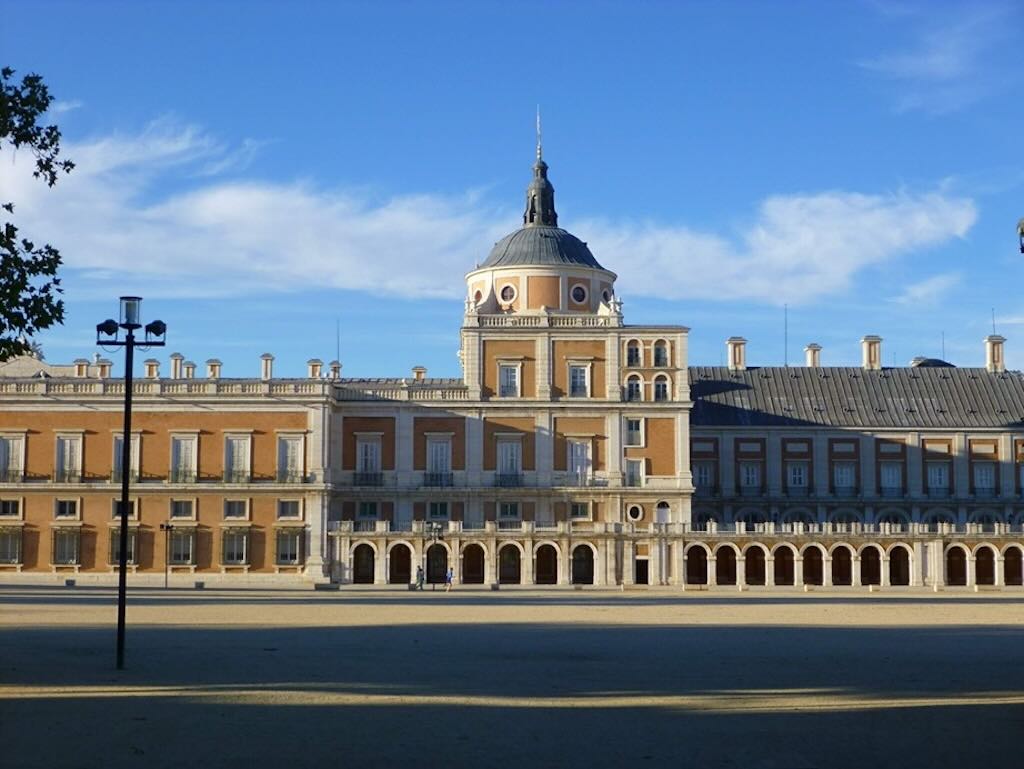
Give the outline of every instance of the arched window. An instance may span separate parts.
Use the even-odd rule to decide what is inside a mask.
[[[653,349],[653,365],[656,367],[666,367],[669,365],[668,358],[668,347],[665,341],[661,340],[655,342]]]
[[[626,365],[630,367],[641,367],[641,349],[638,341],[632,340],[627,345],[627,360]]]
[[[655,379],[654,386],[654,400],[660,402],[669,401],[669,381],[667,377],[663,376],[660,376]]]
[[[643,397],[642,379],[637,375],[632,375],[627,379],[626,388],[626,401],[641,401]]]
[[[664,501],[660,501],[656,507],[656,522],[660,524],[666,524],[670,522],[670,506],[668,502]]]

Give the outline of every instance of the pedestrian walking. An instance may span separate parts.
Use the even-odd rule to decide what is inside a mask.
[[[451,590],[453,582],[453,570],[450,566],[446,572],[445,579],[445,592],[449,592]]]
[[[421,591],[423,590],[424,580],[424,571],[422,566],[417,566],[416,581],[416,588]]]

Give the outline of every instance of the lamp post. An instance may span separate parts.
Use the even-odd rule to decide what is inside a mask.
[[[171,534],[174,529],[173,523],[160,523],[160,530],[165,532],[165,591],[169,586],[169,571],[171,552]]]
[[[136,344],[135,331],[141,327],[141,297],[121,296],[120,301],[120,317],[118,321],[109,318],[96,326],[98,345],[106,347],[125,347],[125,381],[124,422],[122,442],[120,519],[117,636],[116,667],[122,670],[124,666],[125,622],[129,491],[131,468],[131,422],[133,355]],[[159,320],[155,320],[145,326],[145,340],[139,344],[148,347],[165,345],[166,324]],[[119,338],[119,328],[127,332],[123,340]]]
[[[429,537],[430,545],[427,549],[428,554],[430,549],[437,541],[443,540],[443,528],[441,523],[436,521],[428,521],[425,525],[425,534]],[[431,581],[432,591],[436,590],[436,581]],[[425,553],[425,565],[429,568],[429,561]],[[425,569],[427,571],[429,579],[429,570]]]

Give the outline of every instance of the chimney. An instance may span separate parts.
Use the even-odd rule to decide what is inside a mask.
[[[77,378],[82,378],[87,377],[88,373],[89,360],[82,358],[80,358],[73,361],[74,371],[74,376]]]
[[[193,361],[185,361],[183,364],[183,374],[184,378],[189,379],[194,379],[196,365]]]
[[[96,364],[98,371],[98,377],[102,379],[110,378],[111,374],[112,362],[107,359],[99,358],[101,359],[96,360]]]
[[[208,359],[206,362],[207,378],[212,379],[219,379],[221,375],[221,370],[222,364],[220,360],[216,359]]]
[[[176,352],[170,355],[171,368],[170,379],[180,379],[182,376],[182,363],[185,357],[181,354]]]
[[[427,368],[422,366],[413,366],[412,371],[413,377],[415,382],[421,382],[426,378]]]
[[[985,338],[986,368],[989,373],[1000,373],[1005,371],[1004,350],[1004,346],[1005,338],[999,335],[992,334]]]
[[[330,368],[330,378],[335,380],[340,379],[341,375],[342,365],[339,361],[335,360],[329,364]]]
[[[742,371],[746,370],[745,352],[745,347],[747,340],[741,337],[731,337],[726,341],[727,351],[728,367],[730,371]]]
[[[155,359],[146,359],[144,362],[145,377],[149,379],[158,379],[160,375],[159,372],[159,361]]]
[[[269,353],[264,353],[261,357],[261,380],[270,380],[273,375],[273,366],[274,356]]]
[[[881,370],[882,366],[881,359],[881,346],[882,338],[874,335],[868,335],[861,338],[862,358],[862,368],[865,370]]]
[[[322,372],[322,361],[319,359],[311,359],[307,361],[308,373],[308,377],[312,379],[317,379],[321,378]]]
[[[806,361],[806,366],[809,368],[821,368],[821,345],[812,342],[805,347],[804,349]]]

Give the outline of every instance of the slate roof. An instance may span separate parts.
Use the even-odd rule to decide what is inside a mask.
[[[597,261],[585,243],[567,231],[557,227],[532,225],[520,229],[506,236],[496,243],[490,254],[481,267],[498,267],[528,265],[562,266],[576,264],[598,269],[604,269]]]
[[[993,374],[982,368],[889,368],[874,372],[854,367],[805,368],[801,367],[765,367],[730,373],[727,367],[690,367],[689,372],[693,408],[691,422],[694,427],[773,426],[818,426],[852,428],[953,429],[990,428],[1024,428],[1024,375],[1018,371]]]

